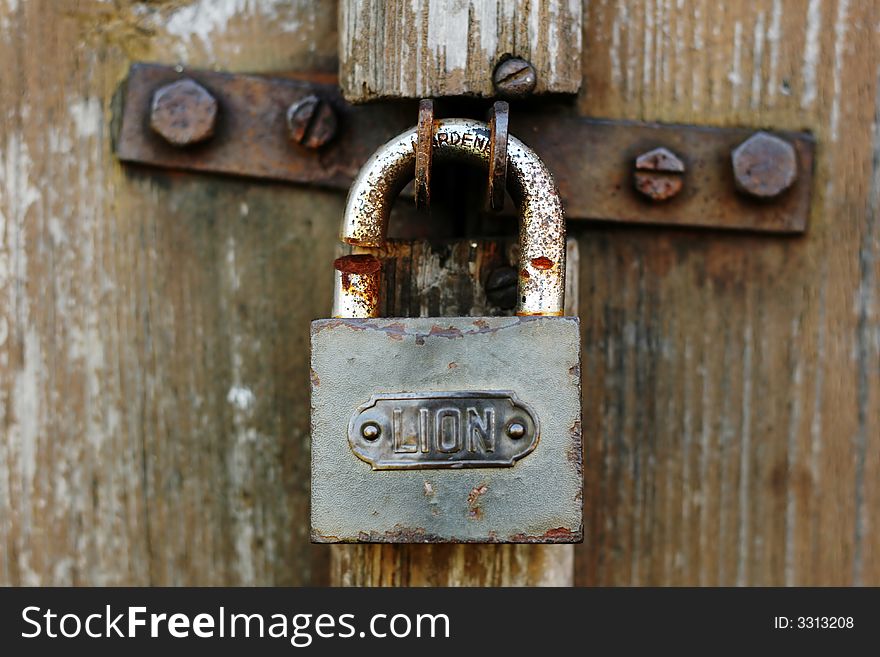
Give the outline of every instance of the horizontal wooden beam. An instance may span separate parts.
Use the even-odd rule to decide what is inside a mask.
[[[581,85],[582,3],[578,0],[514,0],[503,2],[492,0],[344,0],[340,3],[339,36],[340,81],[345,98],[354,103],[383,98],[412,98],[467,95],[485,97],[494,96],[492,77],[495,66],[507,57],[520,57],[530,62],[535,69],[537,80],[534,93],[576,93]]]

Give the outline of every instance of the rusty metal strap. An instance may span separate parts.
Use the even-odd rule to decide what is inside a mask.
[[[708,127],[578,119],[549,119],[530,115],[511,118],[511,132],[533,147],[555,176],[568,218],[587,218],[626,223],[691,226],[785,233],[805,232],[809,212],[812,181],[814,142],[809,134],[788,132],[775,133],[794,148],[798,173],[789,188],[772,198],[753,197],[737,189],[732,152],[756,133],[753,129]],[[658,179],[681,176],[681,190],[669,199],[655,200],[636,189],[637,176],[648,173],[635,168],[639,156],[661,147],[676,154],[683,164],[684,172],[657,170]],[[785,165],[770,161],[769,167]]]
[[[414,122],[415,114],[407,108],[354,107],[344,102],[336,85],[298,79],[274,78],[196,70],[149,64],[134,64],[131,69],[123,93],[123,108],[116,148],[118,157],[123,161],[167,168],[312,184],[347,190],[360,168],[377,147]],[[196,82],[215,98],[219,107],[211,138],[181,146],[172,145],[154,125],[153,96],[172,82],[187,78]],[[302,102],[315,95],[333,112],[336,122],[335,135],[323,134],[319,140],[312,139],[315,127],[288,123],[288,116],[295,121],[297,113],[313,104]],[[178,104],[176,122],[185,122],[190,108],[187,97],[181,97]],[[317,142],[322,142],[318,148],[310,147]],[[173,118],[168,128],[175,127]]]
[[[590,219],[625,223],[688,226],[798,234],[806,229],[812,183],[814,140],[806,133],[776,132],[771,136],[748,129],[598,120],[532,110],[511,112],[509,130],[539,155],[556,179],[568,219]],[[346,190],[365,161],[383,143],[416,123],[416,103],[351,106],[343,101],[336,85],[300,79],[272,78],[194,70],[148,64],[133,65],[123,92],[123,111],[115,148],[122,161],[161,167],[312,184]],[[210,113],[211,104],[190,89],[175,102],[173,95],[156,93],[182,78],[194,81],[217,103],[216,117]],[[657,149],[674,159],[654,162],[652,155]],[[188,111],[193,113],[194,126],[187,125]],[[189,144],[180,141],[190,134],[196,135]]]

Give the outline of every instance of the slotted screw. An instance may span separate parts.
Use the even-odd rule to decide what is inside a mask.
[[[511,58],[500,62],[493,73],[493,81],[496,92],[501,96],[509,98],[523,98],[528,96],[534,91],[537,81],[537,75],[535,69],[531,63],[521,58]]]
[[[634,179],[635,187],[641,194],[653,201],[658,202],[667,200],[678,194],[683,189],[685,166],[681,159],[671,151],[663,146],[643,153],[636,158]]]
[[[332,106],[322,98],[312,94],[296,102],[289,107],[287,113],[287,124],[289,136],[292,141],[310,149],[317,149],[327,143],[335,136],[338,125],[336,114]]]

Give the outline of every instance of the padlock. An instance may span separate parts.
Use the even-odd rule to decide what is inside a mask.
[[[362,168],[349,193],[340,238],[360,252],[336,260],[333,317],[311,322],[311,536],[313,542],[381,542],[566,543],[582,541],[582,473],[579,318],[564,316],[565,226],[561,202],[549,171],[533,151],[511,135],[508,141],[508,190],[520,209],[520,255],[517,315],[511,317],[378,318],[381,262],[375,255],[384,244],[391,204],[406,182],[413,178],[417,135],[415,127],[382,146]],[[434,138],[434,161],[464,161],[488,167],[491,135],[485,123],[463,119],[438,120]]]

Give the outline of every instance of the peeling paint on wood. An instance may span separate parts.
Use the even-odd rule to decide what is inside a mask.
[[[347,99],[356,102],[393,97],[412,98],[460,95],[494,96],[492,75],[495,65],[510,55],[531,61],[537,72],[536,93],[577,93],[581,83],[581,26],[582,8],[580,0],[389,0],[340,0],[340,83]]]
[[[613,118],[811,130],[819,143],[811,225],[803,239],[775,240],[668,231],[623,231],[575,227],[582,251],[582,307],[585,337],[584,362],[585,515],[590,517],[583,546],[577,548],[577,583],[591,585],[844,585],[880,583],[880,535],[875,522],[880,504],[880,340],[877,209],[878,8],[872,1],[764,0],[719,3],[712,0],[629,2],[586,2],[583,112]]]
[[[321,61],[335,62],[335,5],[321,2],[65,3],[0,1],[0,52],[5,66],[0,98],[0,585],[317,584],[326,578],[325,556],[307,544],[308,463],[307,318],[327,313],[332,293],[331,261],[336,230],[344,199],[315,191],[166,174],[125,173],[111,152],[111,99],[131,63],[130,58],[186,60],[229,69],[311,68]],[[200,15],[191,33],[173,32],[182,11]],[[298,22],[293,33],[278,28],[285,20]],[[326,266],[325,278],[313,273]]]

